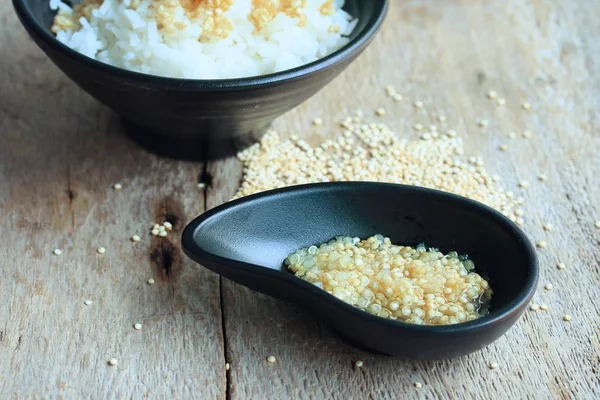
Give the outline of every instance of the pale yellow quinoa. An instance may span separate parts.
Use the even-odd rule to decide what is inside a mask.
[[[377,234],[365,240],[349,237],[339,237],[321,245],[298,250],[285,260],[286,267],[298,277],[312,283],[349,304],[375,315],[414,324],[435,325],[447,325],[474,320],[485,314],[493,293],[487,281],[474,272],[474,264],[471,260],[460,257],[455,251],[445,255],[433,248],[400,246],[391,244],[390,239]]]

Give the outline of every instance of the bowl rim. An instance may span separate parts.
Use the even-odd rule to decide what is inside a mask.
[[[181,243],[184,253],[200,265],[205,261],[218,264],[223,264],[249,271],[258,267],[263,269],[261,274],[299,286],[324,300],[337,305],[340,309],[368,322],[387,325],[392,328],[400,328],[422,333],[445,334],[463,333],[482,330],[498,324],[516,314],[520,314],[535,293],[539,276],[539,263],[535,248],[525,233],[514,223],[500,212],[480,202],[456,194],[428,188],[401,184],[374,182],[348,181],[344,182],[315,183],[291,186],[262,192],[227,202],[209,210],[197,217],[186,226],[182,234]],[[449,201],[460,202],[471,208],[488,215],[511,234],[525,256],[528,273],[523,286],[516,296],[505,305],[487,315],[475,320],[451,325],[418,325],[376,316],[361,310],[341,300],[312,284],[284,271],[244,262],[231,260],[211,253],[203,249],[195,243],[194,238],[197,230],[206,222],[213,218],[216,214],[261,200],[267,197],[275,197],[301,192],[350,188],[356,188],[357,186],[368,187],[380,186],[395,187],[405,191],[419,192],[448,199]]]
[[[347,58],[368,44],[379,30],[388,12],[390,0],[368,0],[374,4],[375,11],[365,27],[356,37],[334,52],[310,63],[276,73],[238,78],[214,79],[196,79],[172,78],[133,71],[118,67],[96,60],[74,50],[61,42],[37,21],[31,12],[31,8],[26,0],[13,0],[13,6],[20,20],[27,30],[55,50],[65,54],[75,62],[82,63],[93,69],[125,79],[132,80],[150,85],[184,89],[209,89],[213,90],[226,89],[244,89],[270,85],[302,78],[332,66]]]

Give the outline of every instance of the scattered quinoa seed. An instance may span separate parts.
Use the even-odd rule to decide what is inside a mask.
[[[489,90],[487,93],[487,97],[490,99],[494,99],[497,98],[498,94],[495,90]]]
[[[521,180],[518,184],[518,186],[522,188],[526,188],[529,187],[529,182],[525,180]]]
[[[93,302],[90,300],[85,300],[84,303],[87,307],[88,306],[92,305]]]
[[[152,235],[156,236],[158,235],[160,231],[157,229],[153,229],[151,232]]]
[[[523,226],[525,222],[523,218],[521,217],[516,218],[516,221],[515,221],[517,225],[522,226]]]
[[[561,262],[560,261],[557,265],[557,268],[560,270],[564,270],[566,268],[566,264]]]
[[[141,240],[140,236],[138,235],[133,235],[131,238],[132,241],[135,242],[140,242]]]
[[[498,364],[495,362],[493,362],[489,364],[489,368],[493,370],[498,368]]]
[[[100,254],[104,254],[106,251],[107,250],[103,247],[99,247],[98,249],[97,247],[97,252]]]
[[[546,311],[550,310],[549,309],[549,306],[546,304],[542,304],[541,306],[540,304],[540,309]]]
[[[162,225],[158,227],[159,232],[161,232],[166,231],[166,227],[163,225]]]
[[[553,225],[549,223],[547,223],[542,226],[545,231],[552,231],[553,229]]]
[[[530,110],[531,108],[531,104],[529,102],[525,102],[522,104],[522,108],[525,110]]]
[[[393,98],[393,100],[398,102],[403,100],[403,96],[399,94],[394,94],[392,98]]]
[[[163,223],[163,225],[167,231],[171,231],[173,227],[171,223],[167,221]]]
[[[313,125],[318,126],[323,124],[323,120],[320,118],[315,118],[313,121]]]
[[[532,311],[538,311],[540,307],[539,306],[539,305],[534,303],[530,305],[529,309]]]
[[[108,361],[108,365],[112,366],[116,366],[118,364],[118,360],[115,358],[110,358]]]
[[[414,387],[418,389],[422,388],[422,384],[419,382],[414,382]]]
[[[228,371],[230,370],[230,365],[229,363],[225,363],[225,370]]]
[[[532,132],[528,130],[524,130],[526,131],[523,131],[523,137],[528,138],[532,136]]]
[[[595,225],[594,223],[595,228],[600,229],[600,220],[599,220],[595,222]]]
[[[549,291],[553,289],[553,285],[551,283],[547,283],[544,287],[545,289]]]
[[[113,189],[116,190],[120,190],[122,189],[122,185],[121,183],[117,183],[113,185]]]
[[[383,108],[378,108],[376,111],[376,115],[381,116],[385,115],[386,113],[385,109]]]
[[[417,124],[414,124],[413,128],[417,131],[421,131],[423,129],[423,125],[419,123],[415,123]]]
[[[497,105],[500,106],[504,106],[506,104],[506,100],[503,98],[498,98],[496,102]]]
[[[539,248],[546,248],[547,246],[547,242],[546,242],[542,240],[541,240],[537,242],[536,245]]]
[[[151,278],[150,279],[149,278],[147,282],[149,285],[153,285],[155,282],[155,280]]]
[[[502,151],[507,151],[509,149],[508,145],[504,144],[501,145],[497,148]]]
[[[142,324],[140,323],[135,323],[134,325],[134,329],[137,330],[141,330],[142,328]]]
[[[548,180],[548,176],[542,173],[538,175],[538,180],[542,181],[543,182]]]
[[[567,322],[569,322],[573,319],[572,318],[569,314],[565,314],[563,317],[563,320]]]
[[[201,182],[197,184],[197,187],[200,189],[205,189],[206,187],[206,183],[202,182]]]
[[[439,115],[438,117],[438,121],[440,122],[444,122],[446,121],[446,117],[443,115]]]
[[[158,236],[161,237],[166,237],[168,235],[167,231],[163,230],[164,231],[159,231]]]
[[[62,250],[57,248],[53,250],[53,254],[57,256],[60,256],[62,254]]]
[[[509,132],[508,135],[509,138],[516,138],[516,136],[517,136],[515,132]]]
[[[418,100],[414,102],[414,106],[419,109],[424,107],[424,103],[422,101],[418,101]]]
[[[266,360],[267,360],[268,363],[273,364],[277,361],[275,357],[271,355],[272,356],[268,356]]]
[[[482,119],[478,121],[478,125],[483,128],[488,126],[489,122],[487,120],[483,119]]]
[[[363,365],[363,361],[359,360],[357,360],[354,364],[355,367],[358,368],[362,368],[364,364]]]
[[[301,184],[324,182],[357,181],[372,181],[414,185],[441,190],[468,197],[486,204],[510,216],[518,203],[516,196],[510,197],[506,191],[493,182],[481,159],[475,157],[475,162],[471,165],[464,160],[464,145],[454,130],[448,129],[443,135],[437,131],[411,140],[403,139],[386,124],[379,122],[365,122],[360,117],[351,115],[341,121],[342,130],[338,134],[316,146],[312,146],[298,139],[282,139],[276,131],[270,130],[256,143],[237,154],[243,166],[243,180],[233,199],[264,191]]]

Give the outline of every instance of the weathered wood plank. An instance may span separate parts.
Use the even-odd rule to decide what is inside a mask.
[[[590,399],[600,397],[598,305],[592,300],[598,294],[600,249],[593,224],[599,213],[600,188],[595,183],[600,172],[598,106],[598,44],[599,25],[589,17],[600,12],[597,2],[524,1],[395,1],[384,30],[364,56],[328,88],[277,122],[276,129],[286,136],[295,133],[309,138],[315,143],[330,135],[339,119],[358,108],[370,115],[381,105],[388,111],[383,119],[403,137],[418,137],[412,128],[414,123],[456,129],[464,139],[469,154],[483,154],[491,171],[502,176],[502,184],[525,198],[526,230],[534,240],[545,239],[550,247],[540,252],[542,271],[541,286],[535,302],[550,304],[551,312],[529,312],[507,335],[489,348],[458,360],[442,362],[410,362],[363,353],[339,341],[322,325],[300,310],[225,281],[223,294],[232,398],[370,398],[374,399],[421,398],[537,398]],[[234,193],[241,168],[233,159],[208,166],[215,184],[208,198],[208,209],[222,202]],[[383,88],[390,83],[406,97],[397,104],[386,98]],[[504,107],[495,106],[484,94],[492,88],[507,100]],[[486,119],[491,123],[486,130],[477,127],[477,119]],[[315,117],[324,118],[324,125],[315,128],[310,122]],[[532,186],[523,191],[516,184],[526,178]],[[555,225],[553,232],[544,232],[541,226],[547,221]],[[277,365],[267,364],[264,359],[271,354],[278,358]],[[353,369],[353,361],[360,359],[366,364],[361,370]],[[541,172],[549,176],[549,182],[541,183],[536,177]],[[415,99],[426,103],[422,111],[413,106]],[[570,324],[561,320],[565,312],[574,316]],[[550,293],[541,287],[551,281],[555,288]],[[554,266],[561,260],[568,268],[562,272]],[[532,111],[522,110],[523,101],[532,103]],[[499,144],[509,144],[509,152],[498,151]],[[441,113],[448,118],[442,125],[435,118]],[[520,134],[527,129],[534,133],[528,140]],[[501,365],[496,371],[487,367],[491,361]],[[508,135],[512,130],[520,135],[512,140]],[[415,381],[423,384],[421,389],[414,388]]]
[[[224,354],[218,278],[187,259],[180,250],[179,239],[184,223],[204,210],[204,195],[194,185],[203,165],[159,159],[139,149],[123,133],[118,120],[69,81],[39,52],[19,26],[9,2],[0,4],[0,53],[0,157],[0,213],[2,220],[0,235],[0,356],[0,397],[4,399],[49,398],[225,398]],[[168,220],[176,225],[170,237],[161,239],[150,235],[150,223]],[[115,356],[120,364],[111,368],[106,361]],[[138,244],[129,239],[134,233],[143,238]],[[120,181],[124,188],[118,192],[111,187]],[[52,255],[54,247],[64,250],[61,256]],[[102,256],[95,251],[100,245],[107,249]],[[144,327],[137,332],[132,326],[139,321]],[[151,277],[157,282],[153,286],[146,283]],[[83,305],[88,298],[93,304]]]
[[[529,312],[504,338],[481,352],[455,361],[416,363],[364,353],[339,341],[324,325],[294,307],[247,290],[193,265],[180,253],[178,239],[183,223],[204,210],[230,199],[241,177],[240,163],[232,158],[207,165],[211,183],[205,195],[194,185],[204,166],[156,158],[133,145],[123,134],[117,119],[71,84],[28,39],[7,2],[0,6],[0,75],[5,78],[0,84],[0,208],[4,223],[0,232],[0,356],[0,398],[166,398],[261,398],[270,399],[293,398],[539,398],[590,399],[600,397],[600,346],[599,307],[594,301],[600,281],[600,232],[592,226],[599,218],[600,129],[599,26],[596,20],[600,6],[594,1],[394,1],[386,27],[366,54],[327,89],[274,124],[282,134],[300,133],[315,142],[329,136],[339,118],[359,108],[370,116],[375,108],[386,107],[385,120],[403,137],[418,137],[411,127],[415,122],[458,130],[470,153],[484,155],[490,170],[501,175],[503,184],[525,197],[526,230],[534,240],[545,239],[550,245],[540,253],[543,283],[553,282],[552,292],[541,289],[535,301],[551,305],[551,312]],[[148,224],[176,218],[175,231],[168,239],[151,238]],[[385,97],[383,87],[392,83],[406,99],[397,104]],[[499,108],[484,96],[488,89],[497,90],[508,104]],[[509,138],[507,132],[532,131],[532,138]],[[479,117],[491,122],[485,131],[475,126]],[[516,186],[519,179],[527,179],[532,186],[524,191]],[[105,365],[109,357],[120,359],[117,368]],[[318,128],[310,123],[317,115],[326,122]],[[264,362],[268,354],[278,357],[275,366]],[[550,176],[544,184],[535,179],[539,172]],[[542,231],[544,221],[554,224],[553,232]],[[411,105],[416,99],[426,103],[421,111]],[[59,258],[50,254],[57,246],[65,251]],[[362,370],[352,368],[357,358],[365,362]],[[115,181],[124,184],[121,192],[110,189]],[[534,107],[528,112],[520,107],[525,99]],[[127,239],[137,233],[143,241],[134,244]],[[502,142],[510,146],[508,153],[496,150]],[[566,312],[574,317],[569,325],[561,320]],[[435,120],[440,112],[448,118],[444,125]],[[559,260],[568,266],[563,272],[554,267]],[[140,332],[131,327],[136,321],[145,324]],[[486,367],[492,360],[501,366],[493,371]],[[98,246],[107,247],[106,255],[95,253]],[[232,363],[227,375],[222,364]]]

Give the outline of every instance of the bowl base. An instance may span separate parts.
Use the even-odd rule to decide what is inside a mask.
[[[232,156],[255,143],[264,135],[270,124],[254,131],[236,135],[226,134],[222,132],[214,132],[210,130],[191,135],[176,135],[171,131],[160,132],[137,124],[124,118],[120,118],[129,136],[141,147],[159,156],[188,161],[201,161],[221,159]]]

